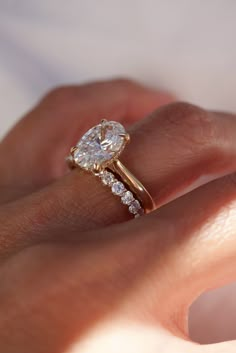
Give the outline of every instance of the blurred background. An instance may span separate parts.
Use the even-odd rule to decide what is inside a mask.
[[[172,92],[180,99],[200,105],[207,108],[231,111],[236,111],[236,48],[235,44],[236,32],[236,0],[119,0],[115,1],[111,0],[0,0],[0,137],[28,110],[34,105],[45,92],[56,86],[118,76],[133,78],[151,86]],[[210,292],[197,300],[190,311],[190,330],[192,338],[199,342],[208,343],[236,339],[236,303],[234,299],[236,288],[236,284]]]

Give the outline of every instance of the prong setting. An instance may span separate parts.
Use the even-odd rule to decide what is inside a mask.
[[[118,135],[123,138],[125,138],[123,139],[127,142],[126,143],[130,142],[130,135],[127,133],[123,133]]]
[[[77,151],[78,147],[77,146],[73,146],[70,150],[71,155],[73,155],[76,149]]]
[[[101,122],[101,141],[105,141],[104,140],[106,136],[107,127],[106,125],[107,121],[106,119],[102,119]]]
[[[75,164],[84,169],[97,173],[99,169],[107,167],[113,163],[120,155],[125,147],[126,144],[129,140],[129,135],[126,131],[123,125],[118,122],[112,121],[107,121],[106,119],[102,119],[99,124],[93,127],[86,132],[81,138],[75,146],[71,148],[70,155],[74,158]],[[100,166],[98,169],[98,165]]]
[[[104,118],[101,120],[101,124],[105,124],[107,121],[108,120]]]
[[[99,175],[99,174],[102,170],[101,166],[97,163],[94,163],[93,168],[93,172],[95,175]]]
[[[122,203],[128,207],[130,213],[137,217],[154,209],[154,203],[152,197],[145,188],[129,171],[120,161],[119,158],[126,145],[130,140],[130,135],[125,129],[123,125],[118,122],[102,119],[99,124],[89,129],[80,139],[77,144],[70,149],[70,153],[67,158],[67,162],[71,168],[79,167],[91,173],[97,177],[100,177],[104,185],[106,185],[111,188],[112,193],[120,198]]]
[[[126,143],[129,143],[130,141],[130,134],[126,133],[125,138]]]

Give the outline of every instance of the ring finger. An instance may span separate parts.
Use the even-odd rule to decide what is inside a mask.
[[[0,179],[1,203],[19,197],[23,194],[29,193],[51,182],[65,174],[67,169],[63,160],[69,149],[71,144],[75,143],[78,136],[96,122],[98,117],[108,117],[120,121],[127,126],[133,122],[138,120],[162,104],[167,103],[174,99],[168,94],[149,89],[129,80],[119,79],[113,81],[99,82],[77,86],[58,88],[49,93],[38,106],[25,116],[10,132],[0,144]]]
[[[217,114],[183,103],[176,103],[162,108],[156,111],[148,118],[134,125],[130,130],[131,142],[120,158],[128,167],[145,185],[153,197],[157,207],[200,185],[209,181],[231,173],[236,170],[236,148],[235,144],[236,122],[234,115]],[[0,219],[10,235],[5,237],[11,243],[20,242],[22,246],[25,241],[30,243],[47,238],[78,236],[78,231],[83,231],[126,220],[130,217],[127,211],[110,192],[107,188],[102,187],[101,183],[91,175],[77,170],[40,191],[10,205],[0,213]],[[19,227],[22,233],[19,237]],[[6,217],[10,213],[12,217]]]

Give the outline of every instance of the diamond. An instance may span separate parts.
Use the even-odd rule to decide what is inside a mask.
[[[134,200],[130,205],[129,207],[129,211],[133,214],[135,214],[139,213],[139,210],[141,210],[141,206],[139,201],[138,200]]]
[[[134,197],[131,191],[126,191],[124,195],[121,198],[122,203],[126,205],[130,205],[134,199]]]
[[[123,194],[126,190],[126,189],[123,183],[118,181],[116,182],[112,185],[112,193],[116,195],[120,195],[119,196]]]
[[[103,184],[106,185],[111,186],[115,181],[116,180],[113,174],[107,171],[104,171],[101,175],[101,179]]]
[[[144,213],[144,210],[145,209],[141,208],[137,211],[139,212],[135,214],[134,217],[137,218],[141,217]]]
[[[77,144],[76,148],[73,152],[74,159],[76,163],[81,167],[87,170],[93,170],[93,165],[103,166],[108,165],[110,161],[119,156],[126,144],[126,138],[125,140],[126,133],[125,129],[120,123],[112,121],[103,121],[86,132]]]

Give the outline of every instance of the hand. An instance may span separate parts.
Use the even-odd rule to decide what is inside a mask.
[[[170,97],[154,92],[128,81],[121,80],[75,87],[57,89],[51,93],[8,134],[0,145],[0,175],[1,196],[0,219],[1,228],[0,241],[0,351],[6,353],[125,352],[146,353],[163,352],[170,353],[204,353],[235,352],[235,343],[225,343],[211,346],[199,346],[189,341],[187,329],[187,312],[190,305],[201,292],[235,279],[236,219],[236,179],[234,174],[236,163],[236,120],[233,115],[209,112],[184,103],[176,103],[157,109],[145,120],[140,119],[161,105],[170,101]],[[163,207],[144,217],[129,221],[127,212],[96,178],[79,170],[68,173],[63,160],[70,148],[87,129],[95,124],[102,117],[122,121],[130,130],[131,142],[122,155],[122,160],[144,184],[151,193],[158,207]]]

